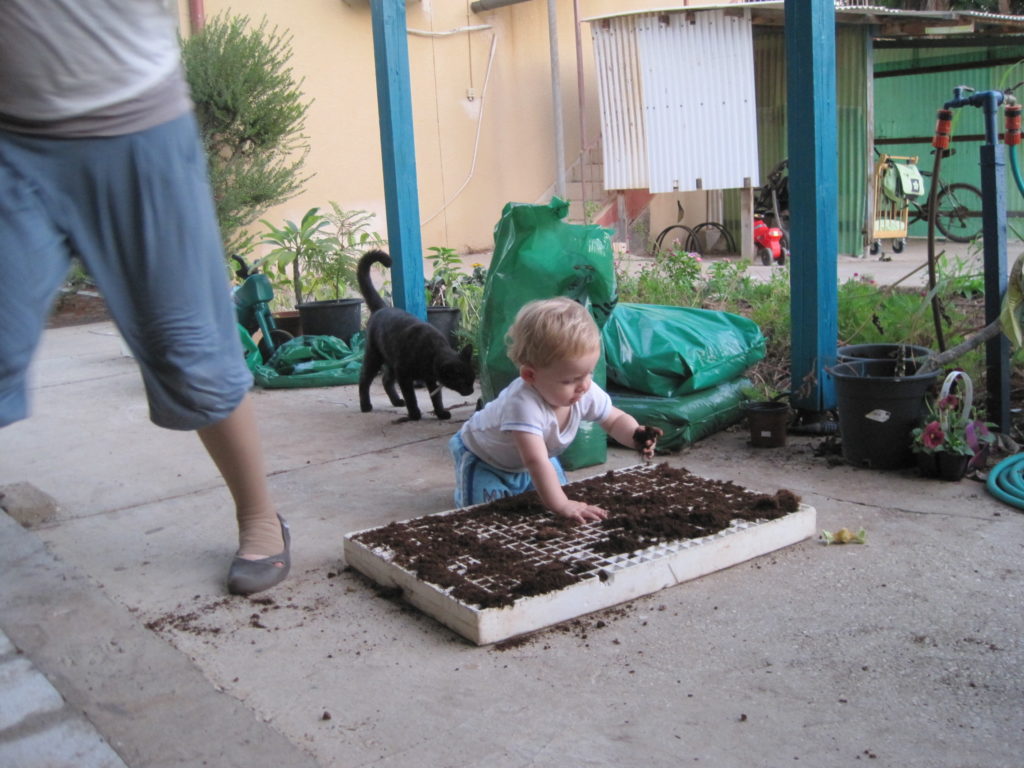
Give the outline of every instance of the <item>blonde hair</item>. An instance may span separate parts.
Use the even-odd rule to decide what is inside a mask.
[[[544,368],[559,360],[580,358],[600,348],[600,331],[587,309],[575,301],[564,297],[531,301],[520,309],[506,336],[507,355],[518,366],[529,365],[535,368]]]

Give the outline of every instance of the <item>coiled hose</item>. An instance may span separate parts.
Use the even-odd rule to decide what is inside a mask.
[[[1010,456],[999,462],[988,474],[986,486],[989,493],[1004,502],[1020,509],[1024,509],[1024,453],[1018,453]]]

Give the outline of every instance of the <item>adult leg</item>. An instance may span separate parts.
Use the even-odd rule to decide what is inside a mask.
[[[275,512],[267,486],[263,452],[257,425],[250,399],[247,395],[235,410],[227,418],[197,431],[204,446],[219,470],[234,500],[239,531],[238,557],[252,561],[281,553],[285,549],[281,525]]]
[[[140,366],[154,423],[169,429],[199,430],[201,440],[222,473],[236,503],[240,543],[239,558],[253,563],[268,556],[287,555],[286,536],[269,500],[258,431],[245,395],[253,381],[243,361],[201,149],[190,119],[176,121],[127,137],[59,142],[16,137],[14,159],[33,172],[49,208],[60,213],[61,234],[71,251],[81,256],[106,299],[112,315]],[[287,557],[266,564],[263,577],[247,580],[246,593],[273,586],[287,574]]]

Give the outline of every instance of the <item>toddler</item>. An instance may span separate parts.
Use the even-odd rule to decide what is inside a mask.
[[[609,395],[591,380],[601,352],[600,331],[587,310],[580,304],[566,297],[532,301],[520,309],[507,335],[508,356],[518,367],[520,376],[501,391],[497,398],[475,413],[452,438],[449,445],[455,464],[456,483],[455,504],[463,507],[535,489],[546,507],[555,513],[579,522],[603,519],[608,513],[602,508],[568,498],[561,486],[568,481],[557,457],[568,448],[583,421],[596,422],[620,444],[638,449],[644,458],[651,458],[661,429],[641,427],[633,417],[612,405]]]

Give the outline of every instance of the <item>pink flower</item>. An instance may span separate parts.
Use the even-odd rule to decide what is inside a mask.
[[[959,398],[955,395],[950,394],[940,400],[938,404],[939,410],[955,410],[959,405]]]
[[[931,449],[935,449],[941,446],[945,440],[945,435],[938,421],[933,421],[926,425],[921,436],[922,442],[925,447]]]

